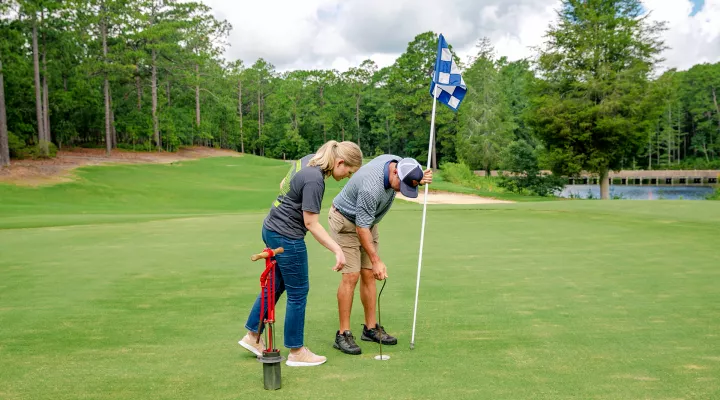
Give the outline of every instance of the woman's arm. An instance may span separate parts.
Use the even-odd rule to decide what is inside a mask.
[[[336,258],[336,264],[333,268],[334,271],[339,271],[344,267],[346,260],[343,252],[341,248],[330,236],[319,222],[319,214],[303,211],[303,215],[305,227],[310,231],[314,238],[322,245],[335,254]]]

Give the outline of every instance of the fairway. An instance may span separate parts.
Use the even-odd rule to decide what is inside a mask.
[[[250,255],[261,250],[260,225],[287,169],[286,163],[249,156],[153,165],[88,167],[80,169],[74,182],[36,188],[23,188],[0,184],[0,399],[378,399],[720,399],[720,201],[568,201],[462,206],[429,206],[415,350],[409,351],[422,206],[398,201],[380,225],[381,253],[390,274],[381,302],[383,326],[400,340],[398,346],[382,348],[392,358],[386,362],[374,361],[377,345],[358,341],[364,354],[350,357],[332,348],[337,322],[336,291],[340,276],[331,270],[333,256],[308,236],[310,283],[305,336],[308,347],[329,360],[318,368],[282,368],[283,389],[274,393],[263,390],[261,364],[236,343],[245,333],[243,325],[257,292],[262,264],[249,262]],[[328,181],[321,221],[326,225],[328,205],[343,183]],[[359,339],[363,318],[357,290],[352,317],[353,332]],[[278,333],[282,335],[285,295],[278,305]]]

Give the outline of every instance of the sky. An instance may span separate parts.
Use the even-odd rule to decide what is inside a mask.
[[[498,56],[507,56],[511,61],[533,56],[532,47],[540,45],[547,27],[556,19],[557,0],[263,0],[200,0],[212,7],[216,18],[228,20],[233,26],[225,56],[229,60],[241,59],[249,66],[260,57],[273,64],[278,71],[301,69],[336,69],[342,72],[369,58],[382,67],[392,64],[417,34],[430,30],[442,33],[463,61],[473,54],[478,38],[489,37]],[[662,36],[669,47],[662,56],[666,59],[659,69],[676,68],[684,70],[698,63],[720,61],[720,0],[641,0],[653,20],[667,21],[668,30]]]

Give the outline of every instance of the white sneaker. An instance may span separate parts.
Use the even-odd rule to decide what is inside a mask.
[[[327,361],[326,357],[322,356],[316,355],[310,351],[307,347],[303,347],[301,351],[296,354],[290,353],[287,359],[286,364],[287,366],[298,367],[317,366],[322,364]]]
[[[261,337],[259,343],[252,337],[248,333],[237,343],[257,356],[262,356],[262,353],[265,348],[265,345],[263,340]]]

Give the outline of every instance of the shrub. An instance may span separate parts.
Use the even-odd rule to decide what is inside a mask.
[[[541,196],[551,196],[562,189],[565,182],[561,177],[553,175],[540,173],[539,164],[535,149],[523,140],[517,140],[510,143],[501,153],[502,168],[511,174],[502,176],[500,179],[499,185],[511,192],[523,194],[533,194]]]
[[[10,156],[11,158],[20,159],[28,158],[27,151],[27,147],[25,142],[19,137],[11,132],[8,132],[8,141]]]
[[[709,200],[713,200],[720,201],[720,187],[716,187],[715,192],[707,196],[708,201]]]
[[[40,144],[29,146],[20,138],[12,133],[9,133],[8,137],[8,141],[10,152],[10,157],[18,159],[24,159],[53,158],[57,156],[57,147],[53,142],[48,142],[48,153],[46,158],[43,154]]]
[[[445,162],[440,165],[440,174],[442,179],[451,183],[474,189],[489,191],[497,191],[497,178],[491,177],[481,177],[476,175],[466,163],[459,163]]]

